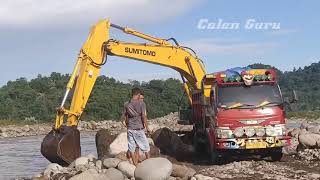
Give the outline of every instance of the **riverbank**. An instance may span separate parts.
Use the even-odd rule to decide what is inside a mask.
[[[52,130],[53,124],[44,123],[42,124],[34,124],[26,125],[22,124],[12,125],[0,126],[0,138],[17,137],[22,137],[40,135],[44,135]],[[82,132],[95,132],[101,129],[107,129],[112,133],[116,134],[125,129],[124,125],[120,121],[106,120],[104,121],[80,121],[77,128]],[[179,118],[177,112],[175,112],[163,117],[161,117],[149,120],[149,125],[151,129],[154,129],[162,127],[169,127],[173,130],[178,131],[183,129],[180,128],[193,128],[190,126],[182,126],[177,123]]]
[[[17,137],[22,137],[40,135],[44,135],[52,130],[53,124],[48,123],[36,124],[22,124],[19,123],[15,125],[4,125],[0,126],[0,138]],[[106,120],[104,121],[80,121],[78,127],[81,132],[95,132],[101,129],[107,129],[116,134],[125,128],[121,122],[112,120]],[[161,117],[149,120],[150,127],[153,128],[168,127],[174,131],[181,131],[190,130],[191,126],[182,125],[178,124],[179,117],[177,112],[175,112],[163,117]],[[310,122],[308,123],[320,122],[320,119],[313,119],[291,117],[291,118],[287,119],[287,124],[296,124],[296,126],[304,122],[305,123]]]
[[[287,129],[287,133],[292,137],[292,144],[282,149],[283,156],[281,161],[273,161],[268,157],[241,155],[233,156],[229,156],[222,159],[215,165],[210,164],[208,156],[205,151],[196,151],[190,140],[188,133],[182,136],[174,132],[179,125],[175,124],[178,120],[177,114],[174,113],[159,119],[150,121],[151,126],[157,126],[155,131],[151,135],[149,141],[151,149],[152,160],[143,161],[137,166],[132,165],[125,155],[127,150],[126,132],[122,131],[115,136],[108,132],[108,130],[100,130],[96,135],[97,156],[87,155],[81,157],[77,159],[67,167],[62,167],[56,164],[52,163],[41,173],[34,176],[34,180],[47,179],[70,179],[74,180],[87,179],[103,179],[107,177],[114,179],[154,179],[154,173],[159,177],[166,177],[162,179],[179,180],[183,179],[202,180],[233,179],[303,179],[307,180],[312,179],[320,179],[320,125],[296,119],[292,122],[299,123],[297,127]],[[85,125],[98,129],[99,125],[96,126],[91,123]],[[160,127],[168,124],[164,129]],[[159,169],[155,173],[154,169]],[[160,159],[155,157],[161,157]]]
[[[26,124],[28,125],[23,124],[11,125],[0,126],[0,138],[17,137],[21,137],[41,135],[45,135],[52,130],[53,124],[47,123],[40,124]],[[112,120],[106,120],[104,121],[80,121],[78,127],[81,132],[95,132],[101,129],[107,129],[116,134],[125,128],[121,122]],[[179,119],[177,111],[175,112],[163,117],[153,119],[149,120],[150,127],[153,128],[168,127],[174,131],[188,131],[192,126],[181,125],[177,123]],[[291,125],[299,126],[300,123],[307,122],[312,123],[316,122],[320,122],[320,120],[315,119],[299,118],[290,118],[286,120],[288,125],[293,126]]]
[[[291,126],[288,130],[288,134],[292,136],[292,145],[283,149],[284,155],[283,159],[279,162],[273,162],[268,159],[263,159],[256,157],[235,157],[238,159],[228,159],[216,165],[210,165],[208,161],[208,157],[206,153],[195,153],[194,149],[187,135],[183,136],[177,134],[176,131],[185,132],[190,131],[192,127],[178,124],[179,118],[177,113],[172,113],[163,117],[149,120],[150,129],[153,130],[151,144],[154,144],[155,149],[160,149],[160,154],[151,156],[154,157],[163,157],[168,159],[172,165],[171,173],[166,172],[170,179],[175,180],[182,179],[182,176],[187,175],[189,179],[197,180],[208,179],[316,179],[320,177],[320,151],[319,140],[315,134],[319,133],[320,126],[313,123],[307,123],[306,119],[291,118],[286,121]],[[21,151],[23,151],[31,146],[35,148],[28,153],[37,153],[37,156],[30,155],[31,160],[24,160],[26,165],[37,159],[44,164],[37,163],[37,171],[32,171],[34,172],[23,177],[28,177],[33,176],[33,179],[54,179],[76,177],[81,174],[88,177],[97,176],[113,175],[118,174],[121,179],[132,176],[132,169],[131,174],[127,174],[128,167],[132,167],[124,155],[127,148],[125,130],[124,126],[120,122],[114,121],[108,121],[92,122],[81,121],[78,127],[82,135],[81,139],[82,145],[83,159],[89,159],[77,166],[62,167],[47,163],[41,155],[39,151],[40,144],[43,136],[16,138],[7,138],[7,140],[14,141],[21,139],[33,140],[29,145],[25,144],[21,148],[22,142],[15,142],[16,147],[8,144],[7,152],[10,152],[10,148],[14,148],[12,158],[16,158],[17,154],[29,154]],[[6,126],[5,132],[10,136],[17,137],[22,135],[45,134],[51,130],[50,124],[39,124],[34,127],[34,125],[22,126]],[[106,158],[99,157],[99,150],[96,156],[95,132],[105,129],[117,137],[114,141],[110,141],[108,153],[112,153]],[[110,167],[104,161],[112,161],[108,158],[117,158],[116,161],[128,165],[124,168],[118,166]],[[3,162],[8,161],[3,158]],[[102,139],[108,139],[103,136]]]

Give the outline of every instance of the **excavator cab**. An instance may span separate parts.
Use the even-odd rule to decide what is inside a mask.
[[[45,136],[41,145],[41,154],[51,162],[54,162],[59,164],[63,166],[67,166],[77,158],[81,156],[80,136],[80,132],[77,128],[76,126],[62,126],[58,129],[53,129]]]

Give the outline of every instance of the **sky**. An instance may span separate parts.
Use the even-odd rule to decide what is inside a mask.
[[[258,1],[254,0],[244,0],[240,1],[224,0],[106,0],[1,0],[0,13],[0,59],[2,66],[0,73],[0,85],[5,85],[8,81],[23,77],[30,79],[35,78],[38,74],[49,75],[53,72],[66,73],[71,73],[79,51],[89,32],[90,27],[101,19],[110,19],[112,23],[128,27],[153,36],[166,39],[173,37],[177,39],[181,45],[187,46],[195,50],[204,63],[208,73],[219,71],[232,67],[243,66],[253,63],[259,63],[270,64],[284,71],[291,70],[295,67],[303,67],[320,60],[319,41],[320,24],[319,17],[320,1],[314,0],[305,1],[279,0]],[[165,79],[170,77],[179,78],[179,74],[171,69],[155,65],[118,57],[108,57],[108,61],[102,68],[101,74],[126,82],[132,80],[147,81],[151,79]],[[140,42],[142,41],[116,30],[110,30],[111,38],[132,42]]]

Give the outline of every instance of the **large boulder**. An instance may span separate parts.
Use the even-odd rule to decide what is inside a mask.
[[[159,157],[157,158],[151,158],[144,161],[137,165],[136,169],[134,173],[134,176],[136,180],[165,180],[169,178],[172,172],[172,163],[168,160],[164,158]]]
[[[98,158],[101,159],[107,156],[108,156],[109,149],[110,145],[114,140],[116,137],[116,136],[111,134],[108,130],[104,129],[102,129],[97,132],[95,137],[97,153],[98,154]]]
[[[128,148],[127,133],[128,132],[123,132],[119,134],[118,135],[115,139],[110,145],[109,151],[108,153],[111,157],[115,157],[118,154],[122,152],[126,152]]]
[[[155,144],[158,148],[160,148],[161,153],[169,155],[174,157],[178,159],[178,160],[182,160],[186,158],[187,157],[189,157],[195,153],[194,147],[191,145],[186,144],[180,139],[176,133],[167,128],[161,128],[152,134],[152,138]]]
[[[315,147],[319,144],[316,142],[320,142],[320,136],[319,134],[309,133],[305,133],[307,134],[303,134],[299,136],[299,143],[305,147]]]
[[[134,173],[136,168],[137,167],[127,161],[123,161],[118,164],[118,169],[125,175],[129,178],[130,178],[134,177]]]
[[[107,168],[116,168],[121,161],[120,159],[116,158],[108,158],[103,160],[103,165]]]
[[[307,128],[308,132],[318,134],[320,134],[320,125],[314,125],[312,126],[308,126]]]
[[[124,180],[125,178],[125,177],[122,173],[122,172],[114,168],[111,168],[107,169],[104,173],[104,175],[108,177],[107,180]]]
[[[187,167],[183,165],[181,165],[173,164],[173,170],[171,176],[176,177],[185,178],[189,178],[196,174],[196,171],[194,169]]]

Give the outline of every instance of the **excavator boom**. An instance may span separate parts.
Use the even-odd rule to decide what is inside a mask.
[[[201,81],[205,74],[204,66],[200,60],[185,47],[179,46],[177,42],[173,39],[176,44],[174,45],[167,40],[154,37],[142,33],[129,28],[119,26],[111,23],[107,20],[102,20],[92,27],[88,38],[81,49],[75,66],[73,72],[67,85],[66,91],[61,104],[57,110],[55,124],[54,128],[45,137],[41,145],[41,153],[50,161],[63,165],[67,165],[81,155],[80,138],[80,133],[77,129],[78,121],[86,105],[96,80],[100,72],[100,68],[105,63],[107,55],[123,57],[135,60],[156,64],[174,69],[180,73],[183,81],[183,86],[191,105],[191,89],[201,89]],[[110,27],[116,28],[126,33],[146,40],[152,42],[143,44],[125,42],[109,39],[109,31]],[[65,103],[72,88],[75,88],[69,109],[65,109]]]

